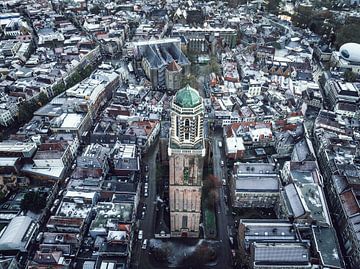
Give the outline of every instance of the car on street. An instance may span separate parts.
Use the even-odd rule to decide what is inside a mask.
[[[149,180],[149,179],[148,175],[145,175],[145,182],[148,182]]]
[[[139,230],[138,235],[138,240],[142,240],[143,236],[143,230]]]
[[[43,237],[43,232],[41,232],[37,235],[36,239],[36,242],[40,242]]]
[[[229,242],[231,247],[233,247],[234,243],[234,241],[233,237],[229,236]]]
[[[58,193],[58,196],[62,196],[64,194],[65,190],[64,189],[62,190]]]
[[[147,197],[148,197],[148,189],[145,189],[144,192],[144,196]]]
[[[224,177],[222,180],[222,185],[225,186],[226,184],[226,179]]]
[[[149,183],[145,182],[144,187],[146,190],[148,188],[148,184]]]
[[[144,239],[143,243],[142,244],[142,249],[146,249],[147,247],[147,239]]]
[[[224,167],[224,161],[221,161],[221,167]]]
[[[141,216],[142,221],[145,217],[145,211],[142,211]]]
[[[145,165],[145,170],[147,173],[149,169],[148,165]]]
[[[221,148],[222,148],[222,142],[220,140],[218,143],[218,147]]]
[[[60,202],[59,198],[58,200],[57,198],[54,202],[54,206],[58,206]]]

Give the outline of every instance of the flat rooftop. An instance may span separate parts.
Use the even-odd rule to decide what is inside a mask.
[[[83,219],[87,218],[87,217],[91,210],[92,206],[89,204],[80,203],[68,202],[62,202],[58,210],[56,215],[58,216],[69,217],[83,218]]]
[[[134,205],[131,203],[117,203],[105,202],[101,202],[96,205],[95,209],[96,213],[96,216],[91,225],[90,229],[93,230],[107,228],[115,228],[115,226],[121,223],[129,223],[133,220],[133,215]]]
[[[278,192],[280,187],[280,183],[277,175],[275,176],[270,177],[252,176],[237,176],[235,184],[236,186],[236,192]]]
[[[287,240],[297,240],[297,234],[293,226],[289,221],[281,220],[254,220],[246,219],[240,221],[240,225],[245,225],[245,240],[282,240],[280,241]]]
[[[60,242],[64,243],[65,244],[73,244],[77,245],[80,243],[77,237],[77,234],[73,233],[57,233],[45,232],[43,235],[43,244],[57,244]]]
[[[70,113],[68,113],[64,118],[62,124],[61,123],[61,128],[67,128],[74,129],[79,127],[84,117],[84,114]]]
[[[25,152],[29,151],[34,150],[37,148],[35,143],[24,143],[16,141],[7,141],[5,142],[1,142],[0,145],[0,152]]]
[[[316,249],[320,256],[322,262],[325,267],[334,268],[344,268],[344,264],[339,247],[334,228],[330,227],[313,227],[313,233],[315,241]]]
[[[8,158],[4,157],[0,157],[0,167],[1,167],[15,166],[16,162],[20,159],[18,157],[10,158],[10,157]]]
[[[254,263],[258,265],[283,265],[292,266],[301,265],[305,265],[309,264],[310,260],[309,250],[309,246],[303,243],[274,243],[270,244],[266,243],[254,243]]]

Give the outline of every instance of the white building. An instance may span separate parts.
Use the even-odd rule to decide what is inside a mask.
[[[340,47],[339,51],[334,51],[331,58],[331,61],[335,63],[337,67],[344,68],[348,69],[358,74],[360,74],[360,44],[354,43],[346,43]]]
[[[262,85],[261,82],[254,80],[251,79],[249,82],[249,88],[247,94],[248,96],[252,97],[257,96],[261,94],[261,89]]]

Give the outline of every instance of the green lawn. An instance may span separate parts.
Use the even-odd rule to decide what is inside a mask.
[[[205,237],[208,238],[214,238],[217,236],[216,221],[215,212],[214,211],[204,207],[204,221]]]

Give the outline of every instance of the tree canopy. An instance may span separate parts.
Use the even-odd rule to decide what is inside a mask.
[[[202,191],[204,195],[205,204],[208,209],[214,209],[215,205],[215,204],[219,199],[218,189],[221,185],[221,183],[219,179],[215,176],[214,175],[210,175],[204,180],[203,185],[203,187]]]
[[[268,0],[266,6],[265,6],[268,11],[272,13],[278,13],[280,4],[281,2],[281,0]]]
[[[29,210],[35,213],[39,213],[46,205],[46,194],[44,193],[32,191],[30,191],[25,194],[21,202],[21,209],[24,210]]]
[[[336,46],[339,47],[344,44],[349,42],[360,43],[360,30],[359,32],[360,27],[360,23],[352,23],[350,24],[346,24],[342,26],[339,30],[335,32],[336,34]]]
[[[292,17],[293,25],[303,28],[308,28],[315,33],[321,36],[330,43],[335,44],[337,48],[338,48],[345,43],[351,42],[360,43],[360,31],[357,30],[360,29],[360,22],[356,21],[347,21],[345,22],[341,21],[331,12],[329,10],[315,9],[311,6],[301,6],[301,5],[296,8],[295,13]]]
[[[190,85],[192,87],[196,89],[198,88],[198,83],[196,77],[192,74],[188,74],[190,75],[185,75],[182,77],[181,86],[181,87],[185,87],[186,85]]]
[[[28,101],[20,104],[18,114],[18,119],[20,123],[25,123],[29,121],[32,117],[34,112],[38,109],[38,106],[36,102],[32,101]]]
[[[344,77],[347,82],[355,82],[357,79],[357,74],[349,70],[346,70],[344,74]]]

